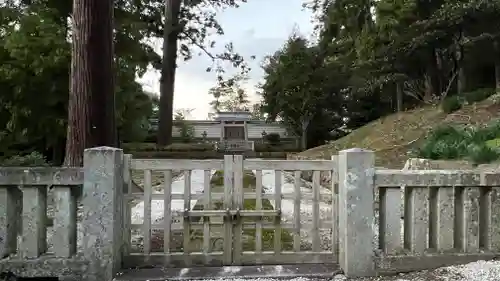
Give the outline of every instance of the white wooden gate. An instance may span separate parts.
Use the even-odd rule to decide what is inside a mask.
[[[244,160],[242,155],[226,155],[224,160],[207,160],[127,159],[125,176],[128,187],[126,197],[125,217],[130,219],[125,222],[125,243],[123,261],[125,267],[178,267],[232,265],[318,263],[337,263],[337,234],[336,193],[333,188],[322,188],[320,184],[322,174],[333,173],[332,179],[336,179],[335,162],[327,160]],[[312,186],[302,187],[301,171],[312,171]],[[144,187],[144,193],[131,193],[134,182]],[[183,171],[183,183],[176,179],[177,171]],[[144,180],[136,180],[138,171],[143,171]],[[143,220],[137,219],[141,209],[144,213]],[[271,176],[273,183],[268,184]]]

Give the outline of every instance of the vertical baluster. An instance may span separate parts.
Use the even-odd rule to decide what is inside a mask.
[[[380,220],[379,241],[379,246],[387,255],[395,254],[402,249],[401,240],[401,188],[388,188],[380,187],[379,190],[380,201],[379,216]]]
[[[77,243],[77,193],[75,189],[81,187],[73,186],[56,186],[54,189],[54,197],[55,195],[54,206],[54,237],[53,242],[54,248],[54,252],[57,257],[70,257],[76,253]]]
[[[172,170],[164,171],[164,234],[164,252],[165,256],[164,263],[165,267],[170,267],[170,256],[171,258],[170,249],[170,238],[171,232],[172,212],[171,208],[172,198]]]
[[[18,205],[21,200],[22,194],[17,186],[0,186],[0,258],[2,258],[15,253],[17,249],[17,235],[21,216],[20,209]]]
[[[26,258],[35,258],[46,252],[47,248],[46,233],[47,203],[47,190],[46,186],[23,186],[23,229],[21,250],[22,252],[22,256]]]
[[[275,174],[275,193],[274,197],[275,203],[275,209],[281,212],[281,208],[282,188],[282,171],[276,169]],[[277,255],[281,253],[281,243],[282,245],[281,238],[282,231],[281,224],[281,216],[276,216],[274,220],[274,251]]]
[[[145,262],[150,262],[151,246],[151,215],[152,193],[151,170],[145,170],[144,173],[144,219],[143,224],[144,246],[143,244],[145,258]]]
[[[294,235],[294,239],[293,244],[294,252],[300,252],[301,238],[301,215],[300,217],[301,211],[300,213],[301,207],[301,202],[302,198],[301,193],[301,171],[295,171],[294,174],[294,229],[295,227]]]
[[[184,216],[183,221],[183,243],[184,263],[188,268],[191,264],[190,253],[191,251],[190,247],[191,239],[190,234],[191,236],[191,218],[188,216]],[[184,171],[184,211],[188,213],[191,209],[191,170]]]

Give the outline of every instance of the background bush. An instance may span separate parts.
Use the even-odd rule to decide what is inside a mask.
[[[41,166],[49,166],[49,164],[45,157],[45,156],[40,153],[36,152],[31,152],[31,153],[24,155],[18,155],[6,158],[0,159],[0,166],[20,167]]]
[[[454,126],[448,125],[439,127],[429,134],[418,150],[418,156],[424,158],[437,160],[440,159],[446,160],[457,159],[467,159],[476,164],[487,163],[494,161],[500,158],[500,148],[496,139],[500,138],[500,122],[496,121],[484,127],[460,126]]]
[[[458,110],[461,108],[464,103],[464,99],[462,97],[456,96],[452,96],[444,99],[441,104],[441,108],[443,111],[444,112],[448,114]]]

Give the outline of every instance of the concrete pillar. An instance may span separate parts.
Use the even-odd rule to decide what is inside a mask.
[[[338,159],[339,163],[339,253],[339,263],[344,272],[347,277],[360,277],[375,276],[375,251],[373,243],[374,231],[374,187],[373,183],[374,169],[374,152],[357,148],[340,151]]]
[[[122,255],[121,250],[123,242],[123,186],[124,182],[123,177],[123,150],[110,147],[98,147],[96,148],[86,149],[84,153],[84,181],[82,201],[83,209],[82,227],[85,234],[83,238],[84,257],[89,263],[89,267],[87,276],[89,281],[93,281],[112,280],[117,271],[120,269]]]

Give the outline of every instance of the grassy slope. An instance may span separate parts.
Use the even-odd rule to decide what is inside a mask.
[[[372,122],[354,131],[350,134],[329,144],[310,149],[297,155],[302,158],[314,159],[318,158],[323,159],[328,159],[332,154],[336,154],[341,150],[349,148],[356,147],[374,150],[376,153],[376,165],[390,168],[402,168],[404,162],[408,159],[410,150],[417,146],[430,130],[440,125],[449,123],[456,124],[461,124],[482,125],[500,117],[500,106],[489,99],[484,101],[470,105],[466,105],[461,109],[453,113],[448,115],[443,112],[436,106],[428,106],[405,112],[397,113],[387,116]]]

